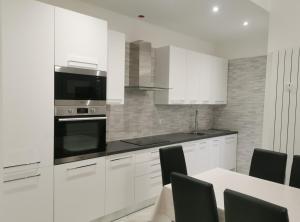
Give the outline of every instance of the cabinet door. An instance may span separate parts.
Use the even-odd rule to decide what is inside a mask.
[[[183,144],[183,149],[185,157],[185,159],[187,167],[188,175],[194,175],[200,172],[197,170],[199,169],[198,162],[198,158],[197,154],[198,150],[198,143],[196,142],[190,142],[192,143],[187,143]]]
[[[29,222],[53,222],[53,167],[49,167],[47,168],[41,168],[15,172],[5,173],[4,177],[4,181],[2,189],[3,211],[3,221],[12,222],[18,222],[22,221]]]
[[[108,214],[118,211],[131,206],[134,202],[134,154],[126,154],[124,155],[119,155],[111,157],[106,159],[106,200],[105,213]]]
[[[187,69],[186,98],[186,103],[191,104],[200,104],[200,85],[199,85],[201,81],[201,71],[202,67],[201,58],[202,58],[200,53],[198,53],[191,51],[187,51]]]
[[[215,139],[210,139],[209,144],[210,142],[210,169],[212,169],[220,167],[220,149],[222,144],[222,140],[219,138],[213,138]]]
[[[108,31],[108,62],[107,85],[107,104],[124,104],[125,77],[125,34],[113,31]]]
[[[149,175],[150,174],[146,174],[146,175],[139,176],[135,178],[135,203],[142,203],[142,202],[150,199],[151,197],[151,179]]]
[[[69,66],[83,68],[96,69],[106,71],[107,69],[107,22],[99,19],[64,9],[60,8],[55,8],[55,65],[62,66]]]
[[[228,68],[228,61],[224,59],[216,57],[211,57],[212,61],[211,81],[211,103],[214,104],[226,104],[227,102],[227,88]]]
[[[186,93],[186,50],[184,49],[179,48],[171,46],[170,49],[170,58],[169,77],[170,85],[169,85],[171,89],[169,91],[169,103],[172,104],[185,104],[186,100],[185,101]]]
[[[4,148],[3,153],[4,166],[10,166],[41,162],[42,167],[53,165],[53,141],[54,123],[53,119],[54,107],[54,102],[53,98],[54,92],[54,7],[37,1],[27,0],[21,1],[17,0],[1,1],[2,6],[0,14],[1,16],[2,27],[1,52],[2,56],[1,73],[2,77],[0,91],[3,101],[1,108],[1,124],[3,128],[2,137],[0,146]]]
[[[202,140],[204,141],[199,141],[198,148],[197,156],[198,162],[198,167],[197,174],[211,169],[210,156],[210,149],[209,142],[206,140]]]
[[[96,219],[104,215],[105,193],[105,158],[99,158],[97,159],[89,160],[55,166],[55,191],[54,195],[55,217],[55,222],[64,222],[68,221],[77,222],[88,222]]]
[[[229,170],[233,170],[236,169],[236,161],[237,143],[237,135],[232,135],[224,137],[224,143],[222,147],[221,148],[220,156],[221,160],[221,167]]]
[[[203,54],[201,54],[200,59],[201,68],[200,75],[198,83],[199,95],[199,103],[202,104],[208,104],[210,103],[211,95],[212,79],[211,75],[213,66],[212,56]]]

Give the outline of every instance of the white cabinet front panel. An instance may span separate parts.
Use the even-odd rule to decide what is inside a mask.
[[[104,216],[105,192],[105,158],[97,158],[99,159],[94,159],[61,165],[55,166],[55,187],[54,192],[55,222],[65,222],[69,221],[76,222],[88,222]]]
[[[108,61],[107,84],[107,104],[124,104],[125,84],[125,34],[109,30],[108,35]]]
[[[27,0],[10,0],[8,1],[2,1],[1,19],[2,25],[2,40],[1,44],[2,62],[2,87],[0,88],[3,100],[1,124],[3,128],[1,147],[3,147],[3,156],[4,166],[9,166],[40,162],[42,166],[49,166],[53,164],[53,153],[54,123],[53,119],[54,111],[54,13],[54,7],[37,1]]]
[[[22,221],[27,222],[53,222],[53,167],[48,167],[46,168],[38,168],[29,170],[25,170],[16,172],[5,173],[3,180],[4,180],[2,188],[3,214],[3,221],[8,222],[18,222]]]
[[[107,69],[107,22],[99,19],[57,7],[55,10],[55,65],[62,66],[69,66],[83,68],[94,69],[106,71]]]
[[[113,156],[106,158],[106,196],[105,213],[110,214],[123,209],[130,206],[134,203],[134,154],[128,153],[126,154]]]

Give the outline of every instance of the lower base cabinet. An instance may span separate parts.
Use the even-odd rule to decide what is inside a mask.
[[[105,157],[101,158],[93,159],[78,162],[55,166],[55,171],[54,202],[55,210],[54,208],[55,222],[88,222],[104,216],[105,202]],[[44,221],[45,220],[40,220],[39,222]]]
[[[126,154],[118,155],[107,157],[106,162],[106,193],[105,214],[108,215],[131,206],[134,204],[134,163],[135,165],[134,158],[134,153],[128,153]]]
[[[38,168],[34,169],[17,171],[7,173],[4,173],[3,177],[2,192],[1,201],[3,205],[2,210],[3,216],[1,221],[6,222],[53,222],[53,167],[49,167],[45,168]]]

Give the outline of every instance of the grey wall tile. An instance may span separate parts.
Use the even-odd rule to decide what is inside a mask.
[[[229,63],[228,92],[228,104],[225,106],[221,106],[214,109],[214,128],[226,129],[239,131],[237,161],[238,159],[237,167],[239,172],[248,173],[252,155],[253,149],[261,146],[262,140],[262,129],[264,105],[264,97],[265,87],[266,69],[267,57],[265,56],[258,57],[232,60]]]

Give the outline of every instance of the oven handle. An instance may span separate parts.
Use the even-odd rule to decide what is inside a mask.
[[[87,117],[85,118],[61,118],[57,120],[60,122],[67,122],[82,121],[86,121],[101,120],[105,120],[108,118],[106,117]]]

